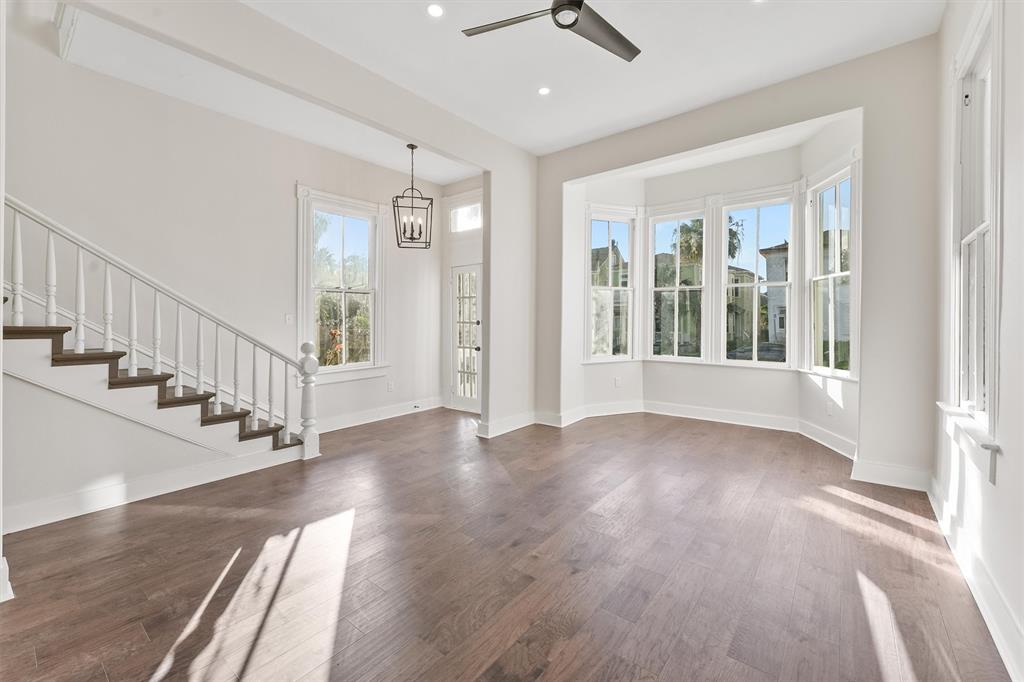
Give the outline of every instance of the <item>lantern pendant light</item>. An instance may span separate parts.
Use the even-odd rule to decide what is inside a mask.
[[[414,153],[417,147],[414,143],[406,145],[410,152],[410,186],[400,194],[393,197],[393,205],[397,246],[401,248],[410,248],[429,249],[431,244],[433,199],[425,196],[414,185]]]

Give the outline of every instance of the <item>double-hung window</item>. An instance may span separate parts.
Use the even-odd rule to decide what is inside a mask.
[[[728,207],[723,211],[722,240],[726,269],[724,276],[724,355],[727,362],[742,361],[787,364],[787,342],[786,319],[789,304],[790,260],[790,241],[792,218],[792,205],[790,199],[781,199],[774,202]]]
[[[702,358],[702,317],[705,240],[704,218],[703,214],[657,219],[653,221],[651,239],[652,313],[651,352],[654,357],[667,356]]]
[[[984,421],[990,409],[992,363],[990,355],[994,336],[995,235],[992,229],[993,206],[992,73],[990,41],[986,38],[961,77],[958,107],[959,113],[959,153],[960,187],[956,220],[959,226],[957,252],[959,288],[958,325],[959,404]]]
[[[632,303],[633,299],[632,264],[632,219],[602,218],[595,216],[590,221],[589,249],[590,329],[590,356],[596,358],[617,358],[630,357],[632,353]]]
[[[811,363],[815,369],[845,372],[850,371],[851,351],[851,233],[852,215],[851,211],[852,181],[851,174],[847,171],[836,178],[812,190],[811,196],[814,231],[814,256],[810,271],[811,325]]]
[[[375,365],[378,355],[376,347],[378,311],[378,208],[375,204],[342,198],[300,187],[301,268],[300,306],[304,338],[314,339],[318,359],[324,370],[364,367]]]

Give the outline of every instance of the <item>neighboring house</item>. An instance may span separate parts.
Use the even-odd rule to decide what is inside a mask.
[[[786,323],[787,307],[786,302],[787,292],[784,287],[769,287],[766,295],[761,295],[761,305],[767,307],[767,343],[776,344],[784,345],[786,341]],[[765,258],[766,266],[766,282],[782,282],[788,280],[789,241],[785,241],[780,244],[760,250],[761,255]]]

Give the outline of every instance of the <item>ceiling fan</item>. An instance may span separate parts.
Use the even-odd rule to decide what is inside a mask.
[[[463,30],[463,34],[470,37],[544,16],[549,15],[557,28],[569,30],[620,57],[630,62],[640,53],[639,49],[594,10],[583,0],[553,0],[551,8]]]

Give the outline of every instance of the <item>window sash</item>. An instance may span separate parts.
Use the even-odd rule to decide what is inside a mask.
[[[988,275],[991,265],[991,246],[989,238],[990,231],[988,223],[984,223],[961,241],[959,250],[960,302],[959,358],[960,390],[959,405],[975,413],[985,413],[987,409],[988,371],[986,354],[988,343],[989,312],[988,303],[989,282]]]
[[[588,215],[586,239],[586,262],[587,292],[586,309],[590,333],[587,339],[585,358],[612,359],[631,359],[634,354],[634,345],[635,291],[633,275],[635,270],[635,219],[619,215],[607,215],[600,212]],[[613,285],[613,272],[611,256],[613,223],[625,224],[627,229],[627,242],[629,254],[624,270],[627,286]],[[596,337],[596,318],[593,301],[595,292],[611,291],[612,309],[607,321],[608,353],[594,353],[594,344]],[[593,259],[594,222],[603,222],[607,223],[606,247],[609,253],[606,284],[594,284]],[[614,354],[614,309],[616,292],[626,292],[626,353]]]
[[[849,280],[849,287],[853,287],[852,270],[854,239],[852,234],[856,226],[854,201],[857,193],[854,184],[852,169],[846,169],[810,189],[813,256],[810,260],[810,275],[807,280],[807,292],[805,296],[809,313],[806,336],[808,340],[807,364],[812,370],[842,376],[852,375],[854,341],[852,325],[853,310],[849,311],[849,364],[851,369],[836,368],[837,352],[837,311],[836,282],[844,277]],[[827,281],[828,319],[825,326],[828,336],[828,366],[817,363],[817,344],[815,321],[819,313],[814,296],[816,283]],[[828,251],[829,262],[827,270],[822,257],[825,234],[821,198],[828,190],[833,190],[834,198],[831,234],[837,235],[837,243]],[[849,253],[846,269],[842,269],[841,247],[842,243],[841,195],[840,188],[845,181],[850,183]]]
[[[787,194],[783,196],[771,197],[756,201],[725,205],[721,209],[722,220],[718,230],[721,244],[722,284],[720,338],[721,356],[724,363],[747,366],[756,365],[774,367],[792,367],[792,344],[787,330],[785,344],[785,362],[779,362],[759,359],[758,341],[760,309],[757,292],[760,287],[785,287],[785,310],[789,311],[793,285],[792,281],[794,242],[794,195]],[[758,281],[761,232],[761,209],[788,204],[790,208],[787,259],[787,279]],[[727,218],[730,212],[757,209],[757,221],[754,232],[753,271],[754,282],[732,282],[728,281],[729,271],[728,236],[729,224]],[[756,290],[751,295],[752,346],[750,359],[728,358],[728,293],[731,288]],[[766,279],[768,274],[766,262]]]
[[[648,273],[650,278],[649,297],[647,308],[650,315],[649,336],[646,352],[648,356],[655,358],[672,358],[695,362],[703,361],[705,357],[706,296],[704,292],[708,275],[708,265],[709,224],[706,218],[706,210],[683,213],[651,216],[649,221],[647,257],[649,261]],[[701,285],[680,285],[680,253],[681,239],[676,239],[673,254],[673,286],[657,286],[656,237],[658,224],[677,223],[677,230],[680,223],[689,222],[698,219],[703,221],[701,236]],[[692,291],[701,292],[701,305],[700,354],[696,356],[679,355],[679,307],[680,294]],[[659,294],[674,292],[673,323],[671,345],[671,352],[654,353],[655,317],[654,313],[655,301]]]

